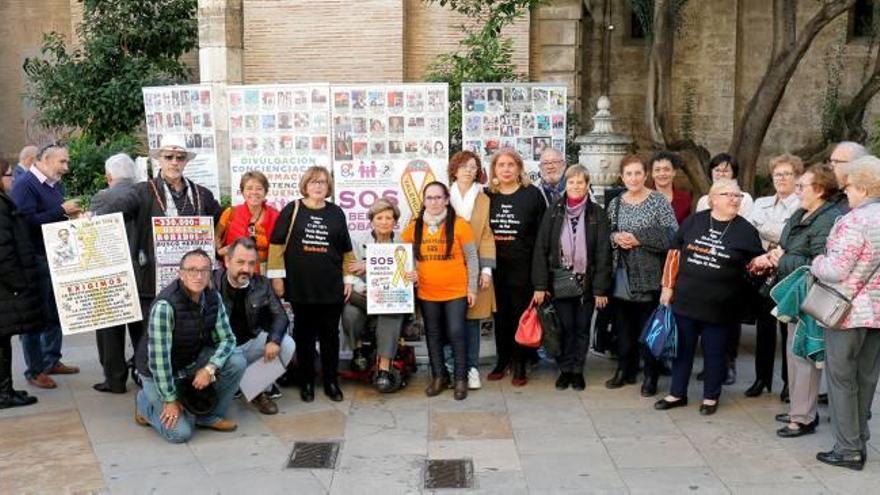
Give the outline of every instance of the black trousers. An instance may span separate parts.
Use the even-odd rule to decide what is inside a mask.
[[[294,303],[293,307],[294,317],[294,339],[296,344],[297,372],[301,385],[314,383],[315,377],[315,345],[317,340],[320,346],[321,368],[324,385],[336,383],[337,377],[340,345],[339,332],[340,319],[344,304],[312,304]]]
[[[557,299],[552,300],[553,305],[560,319],[562,326],[562,352],[557,361],[560,372],[567,373],[583,373],[590,340],[590,324],[594,307],[594,299],[590,294],[585,297],[577,297]]]
[[[647,322],[658,305],[658,301],[654,300],[646,302],[633,302],[615,298],[614,302],[618,345],[618,370],[622,371],[625,378],[633,379],[638,375],[640,356],[644,361],[644,371],[646,377],[654,377],[658,375],[661,363],[654,358],[639,341],[640,337]]]
[[[444,343],[448,342],[452,347],[454,359],[454,377],[455,381],[467,379],[467,336],[465,324],[465,318],[467,310],[467,298],[459,298],[454,300],[444,301],[419,301],[424,319],[430,364],[433,377],[441,377],[447,373],[443,356]]]
[[[520,318],[529,305],[534,293],[531,286],[527,284],[516,284],[506,278],[502,270],[498,270],[494,278],[497,310],[494,320],[497,361],[499,367],[505,367],[513,363],[521,363],[526,356],[526,349],[515,342],[515,335]]]
[[[594,330],[595,339],[593,345],[593,349],[597,352],[603,353],[610,351],[615,354],[617,350],[617,341],[615,325],[613,298],[609,297],[608,302],[604,308],[596,310],[596,316]]]
[[[128,365],[125,357],[126,353],[125,336],[127,327],[132,346],[135,351],[143,332],[143,322],[135,322],[127,325],[116,326],[96,331],[96,341],[100,363],[103,369],[105,382],[114,391],[124,391],[128,376]]]

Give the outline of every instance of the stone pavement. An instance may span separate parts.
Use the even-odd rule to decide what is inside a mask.
[[[602,386],[614,363],[591,355],[588,359],[588,389],[581,393],[554,390],[554,370],[547,362],[534,372],[527,388],[511,388],[509,381],[487,383],[463,402],[453,401],[451,392],[432,399],[424,397],[425,371],[421,371],[407,389],[394,395],[379,395],[365,384],[343,383],[346,401],[332,404],[319,392],[313,404],[301,403],[296,389],[285,389],[278,416],[264,416],[238,401],[230,412],[240,425],[236,432],[227,434],[200,430],[188,445],[166,444],[150,429],[136,426],[132,419],[134,392],[119,396],[100,394],[90,388],[100,375],[91,334],[65,339],[65,361],[84,367],[80,375],[58,377],[59,389],[48,391],[28,389],[41,399],[37,406],[0,411],[0,493],[184,493],[188,495],[254,493],[421,493],[425,459],[473,458],[476,493],[728,493],[767,494],[870,493],[880,484],[880,443],[872,443],[866,469],[860,473],[823,465],[814,460],[815,453],[832,445],[825,406],[820,407],[822,418],[818,433],[795,439],[778,439],[773,415],[786,410],[776,393],[749,400],[741,394],[751,382],[753,332],[746,329],[737,385],[726,388],[718,413],[710,418],[698,415],[701,384],[694,380],[689,393],[693,405],[667,412],[653,411],[653,400],[639,397],[637,385],[609,391]],[[294,441],[342,441],[335,470],[284,469]],[[15,377],[18,387],[23,387],[21,355],[18,350]],[[872,426],[880,428],[880,415],[875,415]]]

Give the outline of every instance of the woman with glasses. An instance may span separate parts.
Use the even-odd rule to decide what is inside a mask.
[[[240,183],[240,191],[244,201],[241,205],[226,208],[218,221],[215,238],[217,243],[218,255],[225,256],[228,248],[236,239],[243,237],[248,237],[254,240],[258,253],[257,273],[265,273],[268,256],[269,244],[279,212],[265,201],[269,188],[268,180],[264,174],[258,171],[248,171],[242,175]]]
[[[473,235],[468,222],[457,216],[449,201],[450,195],[446,186],[439,182],[431,182],[424,187],[422,194],[422,206],[417,217],[412,220],[402,234],[403,241],[412,243],[418,278],[418,290],[417,295],[424,319],[432,379],[425,391],[427,396],[432,397],[438,395],[448,388],[451,382],[443,358],[443,345],[445,340],[452,346],[454,357],[454,400],[464,400],[468,395],[467,372],[467,340],[465,322],[467,309],[475,304],[477,291],[478,257]]]
[[[820,165],[812,167],[798,179],[794,189],[799,199],[800,206],[788,220],[780,236],[778,245],[756,261],[758,265],[770,265],[776,269],[776,280],[783,280],[799,267],[809,265],[815,257],[825,252],[826,240],[836,220],[842,213],[829,199],[839,191],[834,173],[830,168]],[[793,354],[791,346],[786,345],[788,386],[790,393],[790,409],[788,414],[780,414],[776,416],[777,421],[789,423],[776,432],[780,437],[787,438],[813,433],[819,421],[817,412],[819,385],[822,371],[811,362]],[[788,325],[788,341],[792,342],[796,325]],[[773,336],[774,325],[769,331]]]
[[[717,409],[726,369],[725,351],[729,336],[740,324],[742,297],[747,289],[744,275],[748,264],[756,257],[764,253],[757,230],[738,213],[743,196],[737,183],[731,179],[717,179],[709,191],[710,210],[696,213],[687,218],[675,235],[664,269],[660,304],[672,304],[678,332],[678,352],[673,361],[672,380],[669,394],[655,403],[655,409],[664,410],[687,405],[688,385],[693,365],[698,337],[702,341],[705,375],[700,415],[713,415]]]
[[[726,153],[719,153],[710,159],[707,169],[708,174],[713,182],[719,179],[731,179],[736,180],[738,176],[739,167],[734,158],[730,155]],[[745,217],[748,216],[753,206],[754,201],[751,195],[747,192],[742,192],[743,198],[740,207],[739,214]],[[708,195],[703,195],[698,201],[695,211],[699,212],[704,211],[710,208]]]
[[[271,279],[276,295],[290,302],[293,307],[298,377],[300,382],[300,397],[305,402],[313,402],[314,396],[315,368],[314,364],[316,339],[320,345],[321,368],[325,395],[333,401],[343,401],[343,394],[338,383],[339,333],[338,329],[343,308],[352,293],[352,284],[344,282],[343,273],[349,273],[354,257],[345,214],[339,206],[326,200],[333,196],[333,182],[329,171],[320,165],[307,168],[300,179],[299,188],[302,199],[291,202],[281,212],[271,238],[267,277]]]
[[[796,192],[796,184],[803,171],[803,163],[801,159],[788,153],[772,159],[769,164],[769,171],[775,191],[775,195],[757,198],[747,219],[758,229],[765,250],[770,250],[779,245],[781,235],[787,221],[801,205],[799,196]],[[769,313],[775,305],[769,297],[769,287],[773,280],[781,280],[785,276],[775,276],[766,284],[753,294],[752,303],[756,313],[755,381],[745,392],[746,397],[758,397],[765,391],[771,392],[776,346],[776,330],[778,326],[784,349],[786,340],[786,326]],[[786,352],[783,352],[783,382],[782,397],[788,396],[788,377],[786,369]],[[728,355],[735,357],[739,339],[731,343]],[[728,374],[736,371],[729,368]]]

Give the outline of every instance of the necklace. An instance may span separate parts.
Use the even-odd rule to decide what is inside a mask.
[[[727,225],[721,233],[717,238],[717,241],[720,243],[727,231],[730,227],[733,222],[732,218],[727,224]],[[714,220],[710,213],[710,227],[709,236],[714,240],[716,240],[712,233],[714,231],[716,231],[714,225]]]

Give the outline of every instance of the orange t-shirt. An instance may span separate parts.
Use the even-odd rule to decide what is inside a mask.
[[[467,293],[468,277],[466,263],[462,248],[465,244],[474,242],[473,234],[468,222],[459,217],[455,220],[454,233],[454,240],[450,258],[444,259],[446,246],[445,226],[442,226],[436,234],[430,234],[426,226],[424,227],[421,248],[422,260],[417,262],[418,280],[418,298],[428,301],[446,301],[466,297]],[[414,243],[415,221],[411,221],[401,235],[404,242]]]

